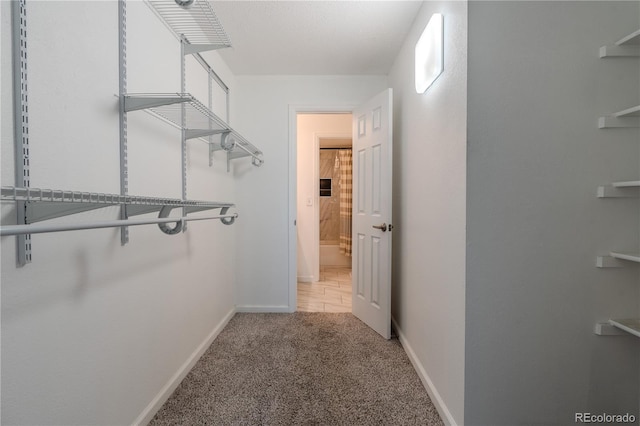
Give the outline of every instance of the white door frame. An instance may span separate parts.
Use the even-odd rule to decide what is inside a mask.
[[[352,113],[357,105],[351,104],[335,105],[335,104],[330,105],[311,106],[305,105],[289,105],[289,147],[288,206],[288,261],[289,295],[288,300],[289,312],[295,312],[297,309],[297,229],[296,225],[297,215],[297,115],[300,113],[314,114],[347,113]]]
[[[314,164],[313,177],[315,182],[319,182],[320,176],[319,170],[320,166],[320,139],[352,139],[352,132],[347,133],[327,132],[316,132],[314,135]],[[320,264],[320,203],[319,186],[316,186],[315,192],[314,221],[314,245],[319,249],[317,249],[314,267],[314,277],[319,275]]]

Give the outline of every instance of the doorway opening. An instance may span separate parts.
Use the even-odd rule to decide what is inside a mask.
[[[351,229],[352,173],[351,139],[352,117],[350,113],[298,113],[296,118],[297,124],[297,301],[297,310],[309,312],[351,312],[352,296],[351,267]]]

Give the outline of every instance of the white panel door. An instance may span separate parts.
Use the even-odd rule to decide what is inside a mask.
[[[353,116],[353,225],[352,274],[353,278],[352,305],[353,314],[388,340],[391,334],[391,264],[392,176],[392,89],[387,89],[354,111]]]

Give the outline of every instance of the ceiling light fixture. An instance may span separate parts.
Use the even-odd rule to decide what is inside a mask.
[[[424,93],[433,83],[443,71],[443,58],[444,54],[443,41],[443,14],[433,14],[415,46],[415,87],[417,93]]]

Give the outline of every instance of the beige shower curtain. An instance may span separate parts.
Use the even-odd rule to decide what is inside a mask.
[[[340,164],[340,177],[339,234],[339,251],[347,256],[351,256],[352,250],[352,150],[339,150],[338,153]]]

